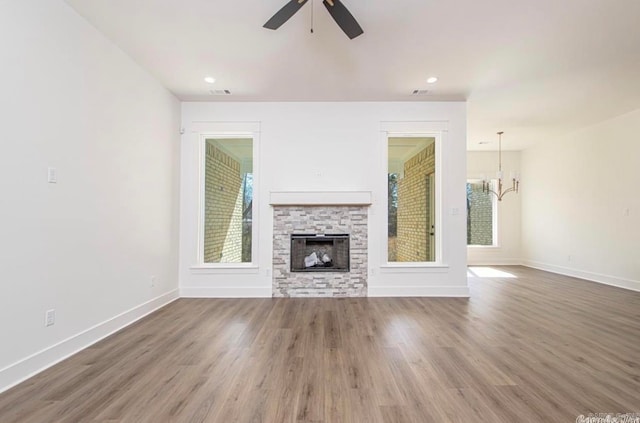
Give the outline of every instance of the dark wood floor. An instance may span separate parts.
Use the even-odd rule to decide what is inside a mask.
[[[0,423],[56,422],[357,422],[574,422],[578,415],[594,412],[639,412],[640,404],[640,294],[521,267],[501,267],[517,278],[471,278],[471,299],[439,299],[417,298],[391,299],[181,299],[0,396]]]

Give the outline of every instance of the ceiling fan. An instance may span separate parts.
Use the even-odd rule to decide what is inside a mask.
[[[356,20],[340,0],[323,0],[323,3],[332,17],[338,25],[349,38],[353,39],[360,35],[364,32]],[[291,0],[280,9],[276,14],[263,25],[266,28],[276,30],[286,22],[308,2],[308,0]]]

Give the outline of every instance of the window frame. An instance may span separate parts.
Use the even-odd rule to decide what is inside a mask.
[[[418,131],[401,131],[389,130],[383,132],[383,163],[385,187],[387,193],[389,169],[389,138],[434,138],[435,156],[435,210],[435,261],[410,262],[388,261],[388,225],[389,220],[388,207],[388,195],[384,195],[383,205],[385,224],[383,225],[383,232],[381,253],[382,253],[381,268],[410,271],[422,268],[436,268],[447,267],[444,255],[443,240],[443,214],[445,210],[444,206],[442,189],[444,177],[442,170],[442,145],[445,131],[430,130]]]
[[[259,242],[259,163],[259,132],[255,131],[208,131],[198,133],[198,206],[197,263],[196,268],[205,269],[254,269],[258,267]],[[210,263],[204,261],[205,207],[206,195],[205,191],[206,175],[206,144],[208,139],[252,139],[252,174],[253,178],[252,193],[252,229],[251,233],[252,239],[251,262],[223,263]]]
[[[493,194],[489,192],[492,202],[492,245],[467,244],[467,248],[482,249],[500,248],[499,237],[499,221],[498,216],[499,210],[497,197]],[[467,178],[465,183],[482,183],[483,179],[479,178]],[[490,182],[495,185],[497,184],[497,179],[491,179]]]

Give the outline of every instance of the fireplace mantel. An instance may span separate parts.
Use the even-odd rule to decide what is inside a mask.
[[[369,191],[272,191],[270,194],[270,204],[273,206],[317,206],[321,205],[368,206],[372,205],[372,193]]]

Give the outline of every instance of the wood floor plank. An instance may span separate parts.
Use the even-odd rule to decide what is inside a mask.
[[[517,422],[575,421],[579,414],[640,412],[640,293],[521,267],[497,267],[505,277],[470,277],[471,298],[209,299],[181,299],[0,395],[0,423],[92,422],[285,423],[407,423],[482,421]]]

